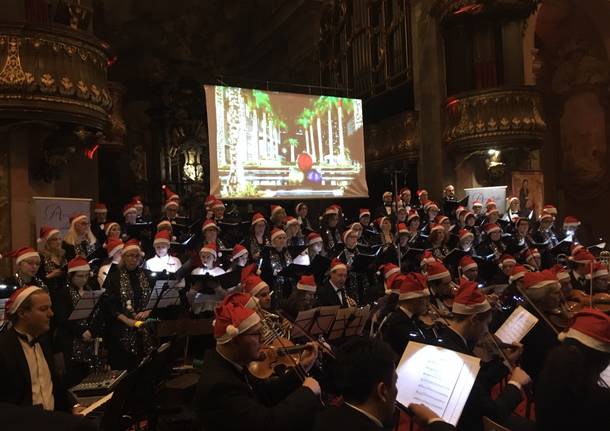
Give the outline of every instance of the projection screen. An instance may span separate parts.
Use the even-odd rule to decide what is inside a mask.
[[[368,197],[368,191],[365,175],[362,101],[357,99],[275,92],[231,87],[205,85],[210,157],[210,178],[211,194],[227,199],[280,199],[345,198]]]

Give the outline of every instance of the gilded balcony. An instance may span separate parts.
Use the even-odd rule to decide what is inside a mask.
[[[418,123],[418,112],[407,111],[366,126],[365,129],[365,151],[367,167],[380,167],[385,165],[389,162],[405,161],[410,162],[416,162],[419,156],[420,141]]]
[[[547,126],[544,118],[542,96],[532,87],[524,86],[522,87],[492,89],[467,92],[450,97],[445,104],[445,123],[444,138],[452,151],[463,153],[491,149],[527,148],[531,149],[540,148]]]
[[[112,105],[112,99],[108,88],[107,75],[108,62],[107,47],[91,34],[60,25],[0,22],[0,119],[7,120],[23,119],[77,124],[97,130],[107,128]]]

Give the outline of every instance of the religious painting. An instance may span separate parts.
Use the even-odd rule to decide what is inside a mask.
[[[512,195],[519,198],[521,209],[527,209],[528,213],[534,209],[536,216],[541,214],[544,203],[544,181],[542,171],[512,171],[511,185]]]

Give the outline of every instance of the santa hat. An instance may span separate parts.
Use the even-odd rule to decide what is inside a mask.
[[[466,255],[460,259],[459,264],[461,272],[463,273],[471,269],[478,268],[478,264],[475,261],[471,256]]]
[[[590,279],[592,277],[593,279],[601,277],[608,276],[609,274],[608,266],[605,264],[595,261],[597,262],[592,262],[589,267],[589,274],[586,275],[586,278]]]
[[[332,208],[335,208],[338,212],[339,213],[343,212],[342,211],[342,209],[341,205],[337,204],[333,204],[329,206]]]
[[[107,207],[104,203],[98,203],[94,205],[94,213],[106,213],[108,212]]]
[[[552,220],[553,216],[551,213],[547,213],[545,212],[539,216],[539,220],[541,221],[545,219]]]
[[[285,222],[286,227],[292,224],[298,225],[298,220],[295,218],[291,216],[287,216]]]
[[[391,223],[391,219],[390,218],[386,216],[383,216],[377,219],[378,223],[379,227],[380,226],[384,223],[383,222],[387,220],[388,221]]]
[[[507,208],[509,208],[512,203],[515,202],[519,202],[519,198],[514,196],[512,197],[507,198]]]
[[[39,253],[31,247],[24,247],[19,249],[18,249],[7,254],[8,257],[13,257],[16,259],[15,264],[17,265],[24,260],[34,257],[40,258]]]
[[[330,268],[330,272],[332,272],[336,271],[340,269],[346,269],[347,271],[347,266],[340,260],[336,258],[334,258],[331,262]]]
[[[392,197],[393,193],[391,191],[387,191],[383,193],[383,198],[387,197],[389,197],[387,196]]]
[[[217,208],[225,208],[224,203],[220,200],[216,199],[212,204],[211,207],[212,209]]]
[[[245,266],[242,270],[240,276],[240,280],[242,284],[243,284],[248,277],[252,275],[260,275],[260,271],[257,266],[255,262]]]
[[[399,273],[394,273],[386,280],[384,280],[384,290],[386,295],[395,294],[399,295],[400,291],[400,285],[401,281],[406,275]]]
[[[553,215],[557,215],[557,208],[553,205],[549,204],[545,204],[547,205],[544,205],[542,210],[543,212],[544,213]]]
[[[450,274],[446,267],[441,262],[435,261],[427,264],[427,271],[426,269],[427,277],[427,281],[431,281],[443,279],[450,276]]]
[[[423,195],[428,195],[428,194],[427,190],[423,189],[417,190],[417,193],[416,193],[418,197],[421,197]]]
[[[576,227],[580,226],[581,223],[580,222],[576,217],[572,216],[566,216],[564,219],[563,223],[563,227],[566,228]]]
[[[179,205],[177,201],[173,200],[168,200],[164,205],[164,210],[166,210],[170,208],[177,209],[179,208]]]
[[[489,212],[490,209],[497,208],[497,204],[495,200],[492,198],[488,198],[485,203],[486,208]]]
[[[118,223],[114,222],[111,222],[106,224],[104,230],[107,237],[110,234],[110,230],[115,226],[119,227],[120,229],[120,225]]]
[[[252,295],[248,293],[238,292],[233,292],[225,297],[222,302],[222,304],[230,304],[243,306],[249,309],[256,310],[258,303],[256,298]]]
[[[399,286],[399,300],[407,300],[430,296],[430,292],[428,288],[425,276],[419,273],[410,273],[401,278]]]
[[[449,221],[449,218],[443,215],[439,215],[434,218],[435,223],[436,223],[440,225],[441,224],[446,221]]]
[[[16,290],[12,293],[7,301],[6,300],[5,306],[6,316],[10,315],[15,314],[21,305],[29,296],[38,291],[44,291],[40,287],[34,286],[26,286],[28,287],[23,287]]]
[[[314,293],[316,292],[317,288],[314,276],[312,275],[302,275],[299,280],[297,284],[297,289],[309,292]]]
[[[42,226],[40,229],[39,234],[39,242],[46,241],[52,236],[60,233],[61,232],[57,229],[53,227],[46,226]]]
[[[536,258],[541,258],[541,254],[539,252],[537,248],[528,248],[525,252],[525,257],[527,262],[529,262]]]
[[[528,271],[524,266],[520,265],[515,265],[510,276],[509,277],[509,283],[512,283],[524,277],[525,275]]]
[[[585,247],[581,244],[572,244],[570,247],[570,256],[571,254],[570,261],[572,256],[573,257],[581,250],[585,250]]]
[[[560,281],[565,280],[569,280],[570,278],[569,272],[568,272],[566,268],[565,268],[559,264],[557,264],[550,268],[550,269],[555,275],[556,278]]]
[[[384,278],[384,280],[388,280],[392,275],[400,273],[400,268],[396,265],[392,263],[385,263],[379,267],[379,269],[378,273],[383,274]]]
[[[348,236],[351,234],[357,235],[355,231],[351,229],[347,229],[342,235],[342,239],[345,244],[347,241]]]
[[[411,191],[408,187],[405,187],[401,188],[399,192],[399,196],[402,196],[403,193],[408,192],[410,193]]]
[[[459,236],[459,240],[464,240],[467,238],[473,239],[474,238],[474,234],[469,230],[465,229],[460,229],[458,234]]]
[[[307,244],[310,245],[321,242],[323,242],[323,240],[321,236],[317,233],[315,232],[311,232],[307,237]]]
[[[270,237],[271,241],[282,235],[286,235],[285,231],[281,229],[277,228],[273,228],[271,232],[271,236]]]
[[[245,247],[240,244],[236,244],[233,248],[231,257],[231,261],[233,261],[239,258],[240,257],[248,254],[248,251]]]
[[[437,212],[440,211],[440,210],[438,206],[435,202],[431,201],[428,201],[424,206],[424,211],[427,213],[431,211],[432,210]]]
[[[456,217],[459,219],[461,215],[462,214],[468,211],[468,209],[463,206],[459,206],[455,211]]]
[[[587,264],[591,262],[595,261],[595,257],[585,248],[584,247],[572,254],[572,256],[568,259],[576,263],[583,264]]]
[[[472,211],[468,210],[465,213],[464,217],[464,221],[465,221],[469,218],[467,217],[473,217],[474,219],[475,215]]]
[[[282,207],[278,205],[271,205],[271,217],[273,217],[275,213],[279,212],[280,211],[284,210],[283,207]]]
[[[360,208],[359,211],[359,218],[362,218],[364,216],[370,216],[371,214],[369,209],[365,208]]]
[[[106,250],[109,257],[111,258],[118,252],[122,250],[123,250],[124,246],[123,242],[120,239],[116,238],[109,238],[104,245],[104,247]]]
[[[164,228],[165,227],[173,228],[172,223],[168,220],[161,220],[157,225],[157,230],[160,230]]]
[[[460,280],[460,285],[455,295],[451,312],[462,315],[473,315],[486,312],[491,309],[491,307],[485,296],[478,290],[477,283],[463,278]]]
[[[483,206],[483,205],[480,201],[476,200],[475,200],[472,205],[473,208],[482,208]]]
[[[169,245],[171,242],[170,232],[165,230],[159,232],[157,232],[154,239],[153,244],[153,246],[162,245]]]
[[[255,297],[260,291],[266,287],[269,287],[267,283],[261,279],[258,275],[251,274],[242,281],[241,283],[243,291]]]
[[[324,216],[334,215],[338,215],[339,212],[337,208],[336,207],[331,205],[332,206],[327,207],[323,215]]]
[[[412,222],[410,221],[414,219],[417,218],[419,219],[419,215],[417,211],[415,210],[411,210],[408,215],[407,218],[407,223]]]
[[[205,245],[200,249],[199,254],[206,253],[213,255],[216,259],[218,256],[216,243],[210,243]]]
[[[220,230],[217,224],[212,220],[209,219],[205,221],[202,226],[202,232],[203,232],[208,229],[213,229]]]
[[[296,211],[297,215],[300,210],[302,206],[306,206],[307,205],[303,202],[299,202],[295,207],[295,213]]]
[[[512,264],[514,265],[516,264],[516,260],[513,256],[508,254],[503,254],[505,255],[502,255],[499,261],[499,265],[501,269],[502,268],[508,264]]]
[[[486,215],[488,216],[494,213],[498,213],[499,215],[499,209],[498,211],[497,207],[494,206],[490,208],[489,207],[487,208]]]
[[[573,322],[567,332],[563,332],[558,335],[559,340],[563,341],[567,338],[571,338],[592,349],[606,353],[610,353],[610,317],[604,313],[596,309],[590,308],[586,308],[579,312],[574,317]]]
[[[178,199],[179,200],[180,199],[179,195],[172,191],[167,185],[163,185],[162,188],[164,191],[166,199],[166,201],[174,200]]]
[[[483,228],[486,234],[489,235],[494,232],[501,232],[502,230],[499,225],[498,225],[495,223],[488,223],[484,225]]]
[[[263,222],[266,224],[267,222],[263,214],[259,213],[255,213],[252,218],[251,225],[255,225],[256,223]]]
[[[88,217],[86,214],[82,213],[75,213],[77,214],[73,214],[69,219],[69,222],[71,226],[74,226],[75,223],[88,219]]]
[[[133,197],[132,198],[131,203],[137,208],[143,208],[143,204],[140,196],[135,196]]]
[[[223,303],[215,308],[215,318],[213,324],[213,331],[217,344],[226,344],[239,335],[243,333],[260,323],[260,317],[254,310],[244,307],[243,305],[231,303]]]
[[[422,256],[421,265],[428,265],[432,263],[437,262],[437,260],[434,256],[430,250],[425,250]]]
[[[123,250],[123,254],[127,253],[127,252],[132,250],[136,250],[141,253],[140,243],[138,240],[134,239],[129,239],[124,245]]]
[[[68,271],[66,272],[70,273],[80,271],[85,271],[90,272],[91,268],[88,263],[87,260],[80,256],[76,256],[68,262]]]
[[[538,289],[555,283],[558,281],[554,274],[549,271],[545,271],[541,272],[528,272],[524,275],[523,280],[523,286],[525,290],[532,289]]]
[[[123,213],[122,211],[123,216],[126,216],[131,213],[134,214],[138,213],[137,212],[137,210],[134,204],[130,202],[131,203],[127,203],[123,208]]]
[[[399,223],[397,226],[397,232],[400,234],[408,234],[409,232],[408,228],[407,228],[406,224],[402,223]]]
[[[209,195],[205,198],[204,203],[204,205],[205,207],[209,207],[217,198],[213,195]]]
[[[438,230],[444,231],[444,227],[440,224],[434,223],[432,223],[430,229],[430,233],[431,233]]]

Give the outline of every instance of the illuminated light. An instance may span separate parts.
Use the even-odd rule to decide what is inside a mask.
[[[85,154],[88,159],[93,160],[95,154],[99,148],[99,144],[96,144],[93,148],[89,149],[85,149]]]
[[[496,150],[495,149],[492,149],[488,150],[488,155],[490,155],[491,156],[496,154]]]
[[[456,98],[452,98],[448,101],[447,105],[448,107],[452,107],[460,102],[460,99]]]
[[[483,9],[483,5],[481,4],[476,4],[474,5],[467,5],[460,8],[453,12],[454,15],[459,15],[464,13],[468,13],[475,14],[480,13]]]

